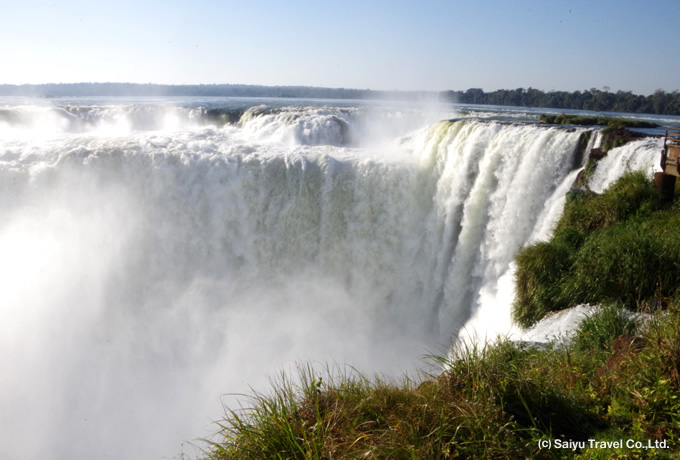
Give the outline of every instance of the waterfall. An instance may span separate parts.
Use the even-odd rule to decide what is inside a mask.
[[[596,169],[589,182],[589,188],[597,193],[600,193],[626,172],[637,171],[645,171],[651,178],[655,172],[661,171],[660,163],[661,153],[663,146],[663,140],[659,138],[648,137],[632,141],[622,146],[611,150],[603,159],[599,161]]]
[[[0,294],[0,359],[6,367],[0,385],[0,456],[4,458],[90,458],[104,452],[112,458],[153,458],[178,456],[181,442],[211,431],[210,419],[218,418],[220,395],[263,385],[270,374],[296,361],[349,363],[364,371],[399,372],[419,367],[422,354],[443,349],[466,328],[493,333],[509,329],[512,261],[520,247],[549,234],[564,205],[564,196],[574,176],[574,158],[581,130],[465,119],[437,122],[396,136],[384,127],[392,120],[418,116],[381,117],[378,142],[367,142],[361,137],[375,134],[362,108],[284,108],[246,112],[237,123],[214,123],[196,108],[150,109],[140,122],[140,109],[92,108],[84,110],[13,109],[0,118],[0,130],[8,135],[0,143],[0,275],[4,282]],[[82,120],[75,124],[35,124],[37,113]],[[121,114],[116,129],[103,129],[113,113]],[[34,135],[38,125],[46,129],[43,136]]]

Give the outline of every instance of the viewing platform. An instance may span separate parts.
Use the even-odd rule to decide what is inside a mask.
[[[680,176],[680,171],[678,167],[680,160],[680,128],[667,128],[664,143],[664,149],[662,153],[661,166],[664,174],[676,176]]]
[[[674,127],[667,127],[664,142],[664,146],[661,157],[661,164],[662,171],[655,174],[654,179],[656,187],[663,195],[667,201],[672,201],[675,195],[676,181],[676,177],[680,177],[680,171],[679,167],[680,161],[680,128]]]

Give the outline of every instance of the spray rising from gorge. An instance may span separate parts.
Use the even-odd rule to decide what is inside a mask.
[[[2,313],[0,359],[12,370],[0,384],[0,455],[5,458],[87,458],[99,450],[118,458],[155,458],[177,454],[180,442],[205,433],[222,393],[244,391],[290,363],[305,361],[348,363],[364,370],[396,373],[417,367],[422,354],[447,347],[459,334],[493,335],[511,330],[512,262],[517,250],[531,241],[548,237],[581,164],[577,149],[583,130],[475,118],[440,121],[455,114],[418,107],[401,108],[354,105],[252,106],[244,102],[237,106],[136,104],[27,105],[7,106],[0,111],[0,210],[0,273],[4,286],[0,293]],[[649,170],[657,160],[660,141],[645,139],[611,152],[611,164]],[[593,179],[602,188],[612,179],[598,170]],[[635,151],[635,165],[626,160]]]

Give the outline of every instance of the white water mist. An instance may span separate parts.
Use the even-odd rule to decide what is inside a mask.
[[[0,274],[2,278],[0,360],[7,369],[0,384],[0,457],[73,459],[100,457],[143,459],[179,456],[181,442],[213,432],[210,419],[220,417],[220,395],[263,386],[271,374],[298,361],[349,363],[366,372],[381,371],[395,374],[421,367],[420,355],[444,350],[464,327],[492,333],[508,328],[511,293],[506,289],[514,255],[521,246],[547,232],[561,211],[580,133],[531,125],[460,120],[440,122],[400,138],[382,127],[372,141],[366,118],[357,108],[284,108],[249,115],[238,124],[215,125],[196,115],[201,110],[162,108],[146,118],[128,109],[106,109],[90,120],[108,120],[113,113],[135,113],[118,120],[121,131],[94,128],[51,130],[42,140],[19,134],[26,124],[4,124],[13,134],[0,149]]]

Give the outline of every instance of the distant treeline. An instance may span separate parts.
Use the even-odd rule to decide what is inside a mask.
[[[0,96],[68,97],[119,96],[186,96],[209,97],[278,97],[301,98],[356,99],[436,100],[469,104],[539,107],[565,109],[674,115],[680,115],[680,93],[676,90],[670,93],[659,90],[648,96],[636,95],[629,91],[618,91],[614,93],[593,88],[588,90],[571,92],[559,91],[546,92],[532,88],[485,92],[479,88],[473,88],[463,91],[424,92],[404,91],[380,91],[365,89],[330,88],[299,86],[270,86],[219,84],[185,85],[171,85],[120,83],[73,83],[68,84],[12,85],[0,85]]]
[[[677,90],[669,93],[659,89],[649,96],[636,95],[629,91],[618,91],[614,93],[593,88],[589,90],[572,92],[558,91],[545,92],[531,88],[526,89],[522,88],[511,90],[499,90],[487,93],[478,88],[473,88],[466,91],[446,91],[440,94],[444,100],[468,104],[478,104],[537,107],[598,111],[661,114],[666,115],[680,115],[680,94]]]
[[[67,84],[9,85],[0,85],[0,96],[58,97],[133,96],[131,97],[144,96],[148,97],[163,96],[225,97],[272,97],[354,99],[363,99],[379,97],[386,93],[378,91],[338,88],[328,88],[301,86],[269,86],[230,84],[170,85],[124,83],[71,83]]]

